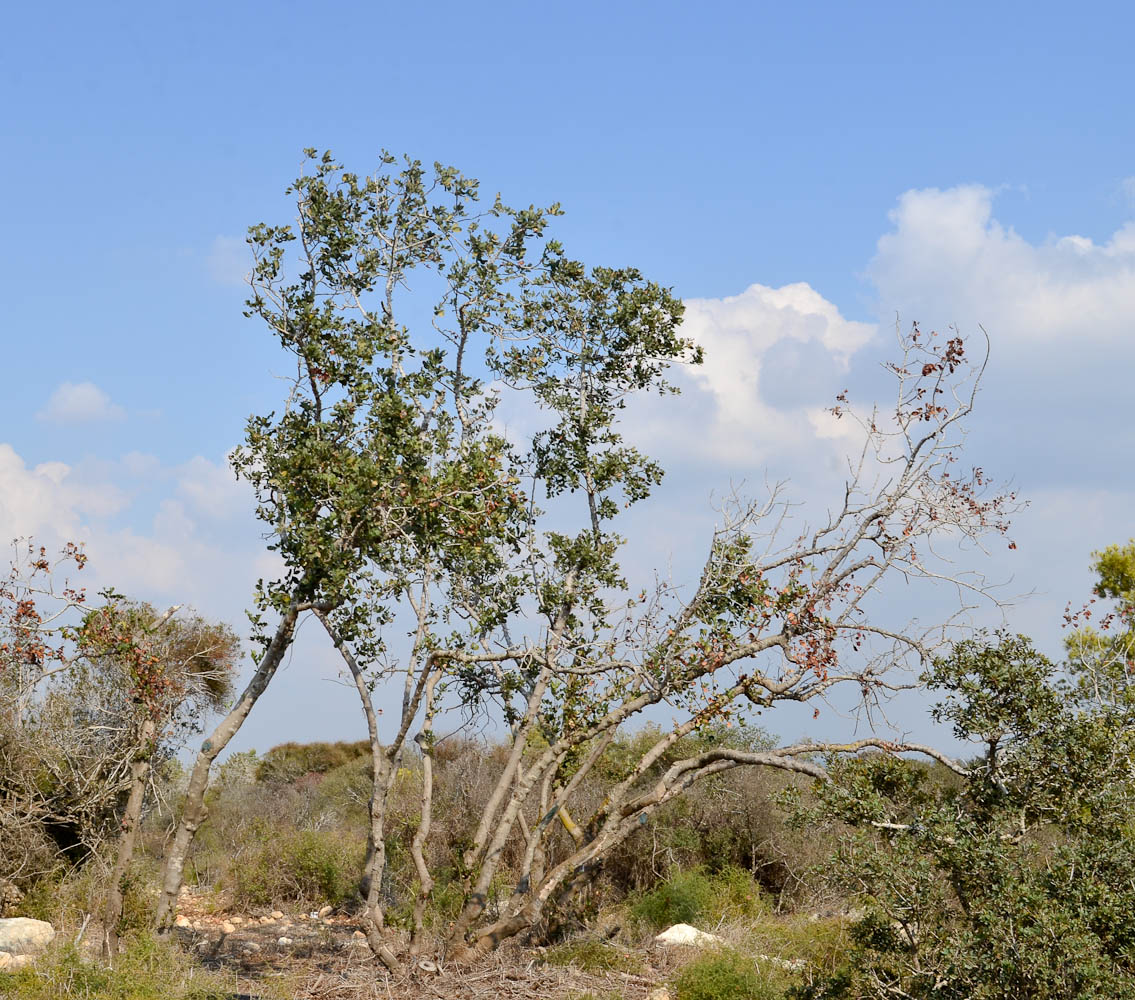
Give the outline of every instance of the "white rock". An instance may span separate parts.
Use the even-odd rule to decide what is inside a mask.
[[[766,963],[774,965],[780,968],[793,971],[797,971],[806,968],[807,962],[803,959],[783,959],[776,956],[770,956],[762,954],[758,954],[753,956],[759,964]]]
[[[671,1000],[671,995],[669,991],[666,987],[660,987],[648,994],[646,1000]]]
[[[231,934],[235,932],[236,928],[234,924],[229,921],[226,921],[221,924],[221,931],[225,934]]]
[[[55,931],[52,925],[45,921],[26,918],[0,918],[0,952],[6,952],[14,955],[33,954],[44,949],[55,938]]]
[[[274,922],[274,918],[266,915],[259,918],[259,924],[264,925],[270,924]]]
[[[352,937],[357,940],[366,940],[366,934],[361,930],[354,930]]]
[[[179,915],[174,922],[175,926],[181,928],[187,928],[191,926],[191,922],[189,918],[184,915]]]
[[[723,944],[723,939],[716,935],[704,932],[688,924],[675,924],[655,937],[655,941],[660,944],[702,947]]]
[[[234,925],[240,925],[244,923],[244,918],[240,916],[232,916],[229,922]]]
[[[271,917],[276,920],[282,919],[284,915],[282,911],[276,910],[271,912]]]
[[[330,905],[325,905],[317,911],[317,913],[313,915],[319,918],[324,918],[328,916],[332,913],[333,907]]]
[[[287,937],[280,937],[277,941],[277,946],[288,946],[292,944],[293,940]]]

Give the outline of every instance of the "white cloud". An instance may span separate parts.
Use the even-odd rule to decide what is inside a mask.
[[[675,376],[684,391],[679,400],[650,401],[635,407],[640,427],[634,432],[650,442],[655,452],[661,444],[669,454],[716,459],[734,466],[761,466],[772,456],[788,453],[815,439],[822,425],[824,438],[833,437],[822,413],[838,392],[853,355],[875,336],[876,326],[843,318],[838,308],[805,282],[773,288],[755,283],[738,295],[717,299],[688,299],[682,331],[705,350],[705,362]]]
[[[206,266],[211,279],[222,286],[240,286],[244,284],[251,269],[249,250],[245,238],[220,235],[214,238],[206,257]]]
[[[53,542],[76,537],[81,516],[64,484],[70,469],[64,463],[52,462],[30,468],[9,444],[0,444],[0,544],[6,544],[15,538],[29,535],[46,536]]]
[[[158,603],[189,603],[206,613],[238,623],[256,578],[278,571],[278,557],[265,552],[247,493],[233,478],[225,463],[213,463],[199,456],[178,466],[163,466],[156,457],[133,452],[116,461],[88,459],[75,466],[53,461],[30,467],[10,444],[0,444],[0,567],[5,559],[3,548],[12,539],[30,537],[53,550],[69,540],[83,544],[91,560],[86,582],[90,591],[109,585],[127,594]]]
[[[1040,243],[1031,243],[993,217],[993,191],[980,185],[906,191],[890,217],[894,228],[878,241],[877,252],[868,272],[877,289],[879,304],[885,313],[897,309],[907,318],[944,325],[956,322],[963,331],[983,324],[996,342],[1010,339],[1049,345],[1130,341],[1135,333],[1135,222],[1120,226],[1107,241],[1099,244],[1081,235],[1052,236]]]
[[[249,514],[253,508],[252,494],[247,484],[238,481],[227,462],[220,464],[213,463],[199,455],[177,469],[177,493],[196,511],[212,518],[222,518],[240,513]]]
[[[63,382],[55,389],[44,408],[36,414],[38,420],[59,424],[76,424],[120,420],[126,416],[125,409],[112,401],[108,394],[88,380],[79,383]]]

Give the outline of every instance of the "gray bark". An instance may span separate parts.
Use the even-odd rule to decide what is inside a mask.
[[[233,738],[274,675],[293,639],[299,615],[314,606],[293,601],[278,626],[251,680],[232,709],[203,743],[197,756],[187,789],[181,819],[165,861],[161,890],[155,924],[159,934],[167,934],[176,916],[176,906],[189,849],[196,832],[209,814],[204,799],[212,763]]]

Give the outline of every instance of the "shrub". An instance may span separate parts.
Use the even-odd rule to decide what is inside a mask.
[[[360,841],[349,839],[342,834],[322,831],[287,831],[268,836],[243,864],[233,866],[226,879],[226,887],[231,891],[234,904],[240,907],[262,906],[284,900],[341,905],[356,896],[362,873],[364,847]]]
[[[675,977],[673,981],[677,1000],[772,1000],[782,995],[781,990],[772,982],[763,977],[751,960],[732,950],[721,950],[703,956],[686,965]]]
[[[694,923],[713,902],[714,887],[710,878],[700,868],[687,871],[676,871],[656,887],[643,895],[632,905],[632,914],[656,930],[660,930],[676,923]]]
[[[556,966],[572,966],[583,971],[592,972],[626,972],[639,975],[643,969],[642,963],[637,956],[630,954],[611,944],[591,938],[578,938],[548,950],[547,963]]]
[[[770,909],[768,897],[749,871],[729,864],[711,876],[712,893],[711,904],[705,912],[716,922],[724,919],[756,917],[767,913]]]
[[[354,742],[339,742],[333,743],[319,742],[306,744],[290,743],[282,744],[269,750],[259,762],[256,768],[256,781],[289,783],[308,774],[325,774],[357,758],[370,755],[370,745],[366,740]]]
[[[174,945],[158,941],[148,936],[127,937],[125,950],[117,959],[113,969],[85,960],[75,946],[69,945],[51,951],[33,966],[14,973],[0,973],[0,995],[9,1000],[64,1000],[68,998],[107,1000],[226,1000],[233,995],[234,983],[214,973],[204,971]]]
[[[734,866],[728,866],[710,875],[701,867],[683,871],[675,871],[664,881],[634,902],[630,911],[636,918],[657,930],[679,923],[711,922],[715,924],[724,919],[755,916],[767,912],[769,907],[765,895],[750,873]]]
[[[110,869],[101,863],[88,863],[38,880],[30,885],[12,915],[47,921],[57,925],[76,925],[88,914],[100,914],[104,907],[109,885]],[[150,858],[136,858],[130,865],[123,883],[124,895],[120,931],[141,930],[150,927],[156,910],[157,882],[156,862]]]
[[[752,953],[768,955],[787,960],[797,959],[805,961],[811,974],[829,975],[835,973],[845,964],[848,954],[853,948],[853,922],[845,917],[815,919],[802,914],[757,920],[744,936],[745,947]]]

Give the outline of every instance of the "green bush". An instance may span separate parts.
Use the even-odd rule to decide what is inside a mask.
[[[765,979],[751,960],[732,950],[722,950],[705,955],[688,964],[674,977],[673,984],[677,1000],[772,1000],[782,995],[782,991],[773,983]]]
[[[551,948],[546,955],[548,963],[555,966],[571,966],[587,972],[626,972],[639,975],[643,969],[641,959],[611,944],[591,938],[579,938]]]
[[[0,973],[0,995],[7,1000],[121,1000],[224,1000],[231,996],[235,984],[219,975],[204,971],[174,945],[158,941],[149,936],[131,936],[126,941],[126,948],[111,968],[85,960],[75,946],[69,945],[50,951],[33,966],[14,973]]]
[[[242,864],[234,865],[226,878],[226,886],[231,892],[234,904],[243,908],[266,905],[285,900],[342,905],[356,896],[361,877],[365,850],[363,844],[340,833],[321,831],[287,831],[268,836]]]
[[[847,956],[853,947],[853,921],[843,917],[815,919],[803,914],[769,917],[755,921],[744,936],[745,949],[751,953],[770,955],[786,960],[803,960],[811,971],[823,975],[835,974],[846,962]]]
[[[310,791],[310,813],[329,818],[331,822],[347,827],[364,828],[369,821],[369,802],[373,786],[372,766],[369,755],[356,758],[327,772],[317,786]]]
[[[710,878],[700,868],[687,871],[676,871],[656,887],[643,895],[632,904],[631,912],[637,918],[657,930],[679,923],[694,923],[711,905],[714,895],[714,887]]]
[[[80,922],[85,914],[101,915],[108,894],[110,871],[101,865],[89,863],[39,880],[30,886],[12,915],[43,920],[56,924]],[[156,912],[157,894],[157,864],[153,858],[138,857],[132,863],[123,882],[123,911],[119,931],[143,930],[151,926]]]
[[[724,919],[756,916],[767,912],[769,907],[765,894],[749,872],[733,866],[728,866],[710,875],[702,868],[675,871],[664,881],[632,903],[631,912],[636,918],[656,930],[680,923],[708,922],[715,924]]]
[[[54,922],[58,922],[60,915],[60,878],[45,877],[38,880],[26,890],[22,899],[10,915]]]
[[[291,782],[308,774],[325,774],[360,757],[370,755],[370,745],[366,740],[354,742],[339,742],[333,743],[319,742],[307,744],[286,743],[273,748],[265,754],[256,767],[256,780],[262,782]]]
[[[714,922],[724,919],[759,916],[770,912],[769,896],[755,880],[751,872],[735,866],[729,865],[711,875],[712,896],[710,905],[706,911]]]

